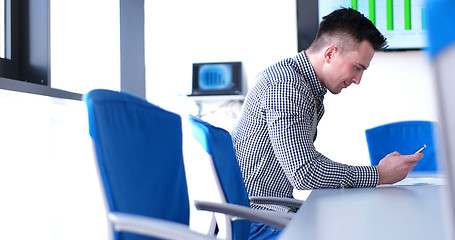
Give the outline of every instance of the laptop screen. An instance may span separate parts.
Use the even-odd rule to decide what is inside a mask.
[[[242,94],[242,62],[210,62],[208,63],[193,63],[192,92],[191,96],[216,95],[237,95]]]

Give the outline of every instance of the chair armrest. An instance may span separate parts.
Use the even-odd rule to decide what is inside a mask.
[[[271,226],[279,229],[283,229],[289,222],[292,218],[292,215],[286,213],[262,210],[257,210],[247,207],[239,205],[227,203],[219,203],[197,200],[194,201],[197,210],[202,210],[220,213],[241,218],[246,219],[251,221],[260,222]]]
[[[270,204],[283,206],[291,208],[296,211],[302,205],[304,201],[291,198],[270,197],[268,197],[253,196],[249,198],[250,202],[256,204]]]
[[[190,229],[189,226],[180,223],[159,219],[124,213],[114,212],[116,213],[108,213],[108,219],[112,224],[115,230],[121,232],[126,232],[148,236],[163,239],[170,239],[179,240],[183,239],[206,240],[213,240],[217,238],[202,234]]]

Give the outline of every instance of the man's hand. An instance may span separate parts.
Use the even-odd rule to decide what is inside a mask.
[[[377,167],[379,174],[379,184],[391,184],[395,183],[404,179],[417,163],[424,155],[420,153],[409,155],[402,155],[397,152],[392,152],[382,159],[376,167]]]

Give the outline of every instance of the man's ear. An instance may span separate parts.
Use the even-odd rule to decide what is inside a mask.
[[[337,52],[337,48],[335,46],[331,45],[329,47],[328,46],[324,52],[324,59],[326,63],[330,63],[333,58],[335,53]]]

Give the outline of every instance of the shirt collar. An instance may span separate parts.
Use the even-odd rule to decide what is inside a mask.
[[[310,84],[313,94],[318,97],[323,97],[327,92],[327,88],[321,85],[307,56],[305,52],[306,51],[301,51],[295,58],[298,64],[298,68],[302,75],[305,79]]]

